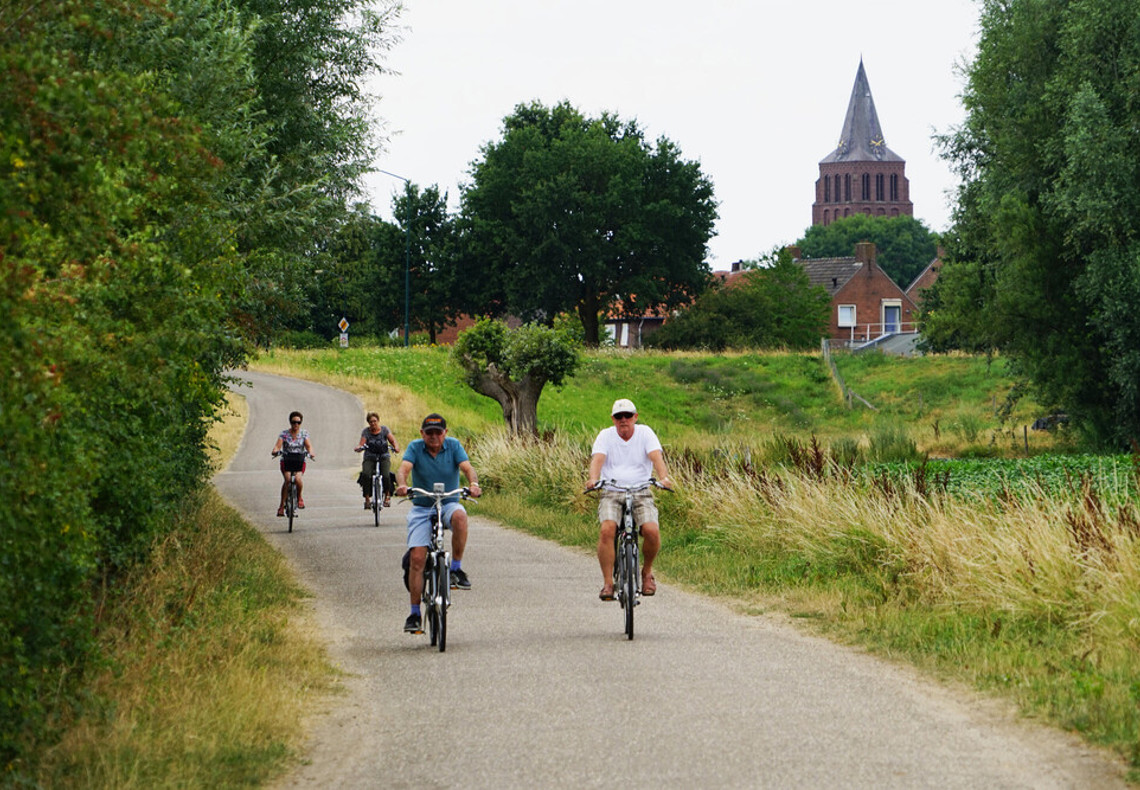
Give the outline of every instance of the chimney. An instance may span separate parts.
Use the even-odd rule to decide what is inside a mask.
[[[742,259],[732,263],[730,269],[731,272],[739,272],[742,267],[743,263]]]
[[[786,249],[793,261],[800,260],[802,256],[801,249],[796,245],[790,245],[784,248]]]
[[[876,262],[876,248],[873,242],[864,241],[856,243],[855,248],[855,258],[857,262],[866,264],[865,269],[867,276],[871,276]]]

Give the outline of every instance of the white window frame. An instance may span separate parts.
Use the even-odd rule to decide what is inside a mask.
[[[837,325],[841,328],[848,328],[857,326],[857,313],[855,304],[839,304],[837,307]],[[850,310],[850,317],[846,322],[844,319],[844,311]]]

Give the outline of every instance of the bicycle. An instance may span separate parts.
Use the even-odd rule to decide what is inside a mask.
[[[288,469],[289,475],[289,484],[285,502],[285,513],[288,523],[288,532],[291,533],[293,529],[293,522],[298,509],[299,491],[296,480],[296,475],[301,469]],[[299,467],[309,455],[307,452],[295,453],[286,453],[282,451],[273,452],[272,457],[286,456],[283,462],[288,464],[292,458],[300,458],[299,462],[294,460],[291,464]]]
[[[661,485],[653,477],[644,483],[632,486],[624,486],[612,480],[600,480],[583,493],[588,493],[606,488],[624,493],[621,520],[615,533],[614,544],[613,588],[623,610],[625,634],[630,641],[634,636],[634,607],[639,604],[641,593],[641,579],[639,564],[638,530],[635,525],[633,515],[633,495],[652,486],[669,491],[673,489]]]
[[[379,526],[379,518],[383,500],[386,492],[387,484],[381,471],[380,457],[375,457],[375,468],[372,476],[371,487],[372,496],[371,503],[371,508],[374,518],[374,526]],[[355,448],[356,452],[367,451],[367,447],[362,445]]]
[[[442,507],[445,499],[458,495],[461,500],[470,498],[470,489],[465,487],[445,492],[443,483],[435,483],[432,491],[412,487],[408,488],[409,499],[414,494],[434,499],[434,512],[431,516],[432,534],[424,570],[423,603],[423,613],[427,620],[431,647],[436,645],[441,653],[446,651],[447,611],[451,603],[451,556],[445,543]]]

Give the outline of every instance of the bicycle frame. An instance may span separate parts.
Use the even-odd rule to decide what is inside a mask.
[[[613,577],[614,591],[623,611],[626,637],[632,641],[634,633],[634,607],[640,603],[641,591],[640,558],[638,542],[639,532],[635,524],[633,514],[633,495],[650,487],[666,488],[652,478],[644,483],[632,486],[624,486],[613,480],[597,482],[589,491],[607,488],[624,494],[621,518],[615,531]]]
[[[431,491],[418,488],[409,488],[407,493],[434,499],[432,519],[432,537],[428,549],[424,572],[424,583],[422,597],[424,613],[427,619],[431,646],[438,646],[440,653],[446,650],[446,629],[447,611],[451,603],[450,567],[451,559],[445,540],[442,507],[444,500],[458,495],[460,499],[469,499],[469,489],[465,487],[446,492],[442,483],[436,483]]]
[[[288,470],[289,477],[288,488],[285,501],[285,509],[288,525],[288,532],[291,533],[293,528],[293,521],[297,514],[297,507],[299,496],[299,490],[296,479],[297,470]],[[302,461],[310,455],[306,452],[289,454],[279,451],[273,454],[274,457],[289,455],[301,455]]]

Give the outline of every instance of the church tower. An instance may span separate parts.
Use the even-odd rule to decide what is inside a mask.
[[[820,175],[815,185],[815,201],[812,207],[812,225],[826,225],[837,219],[862,213],[873,216],[913,215],[913,205],[909,198],[909,184],[905,174],[905,161],[886,146],[861,58],[837,148],[819,163]]]

